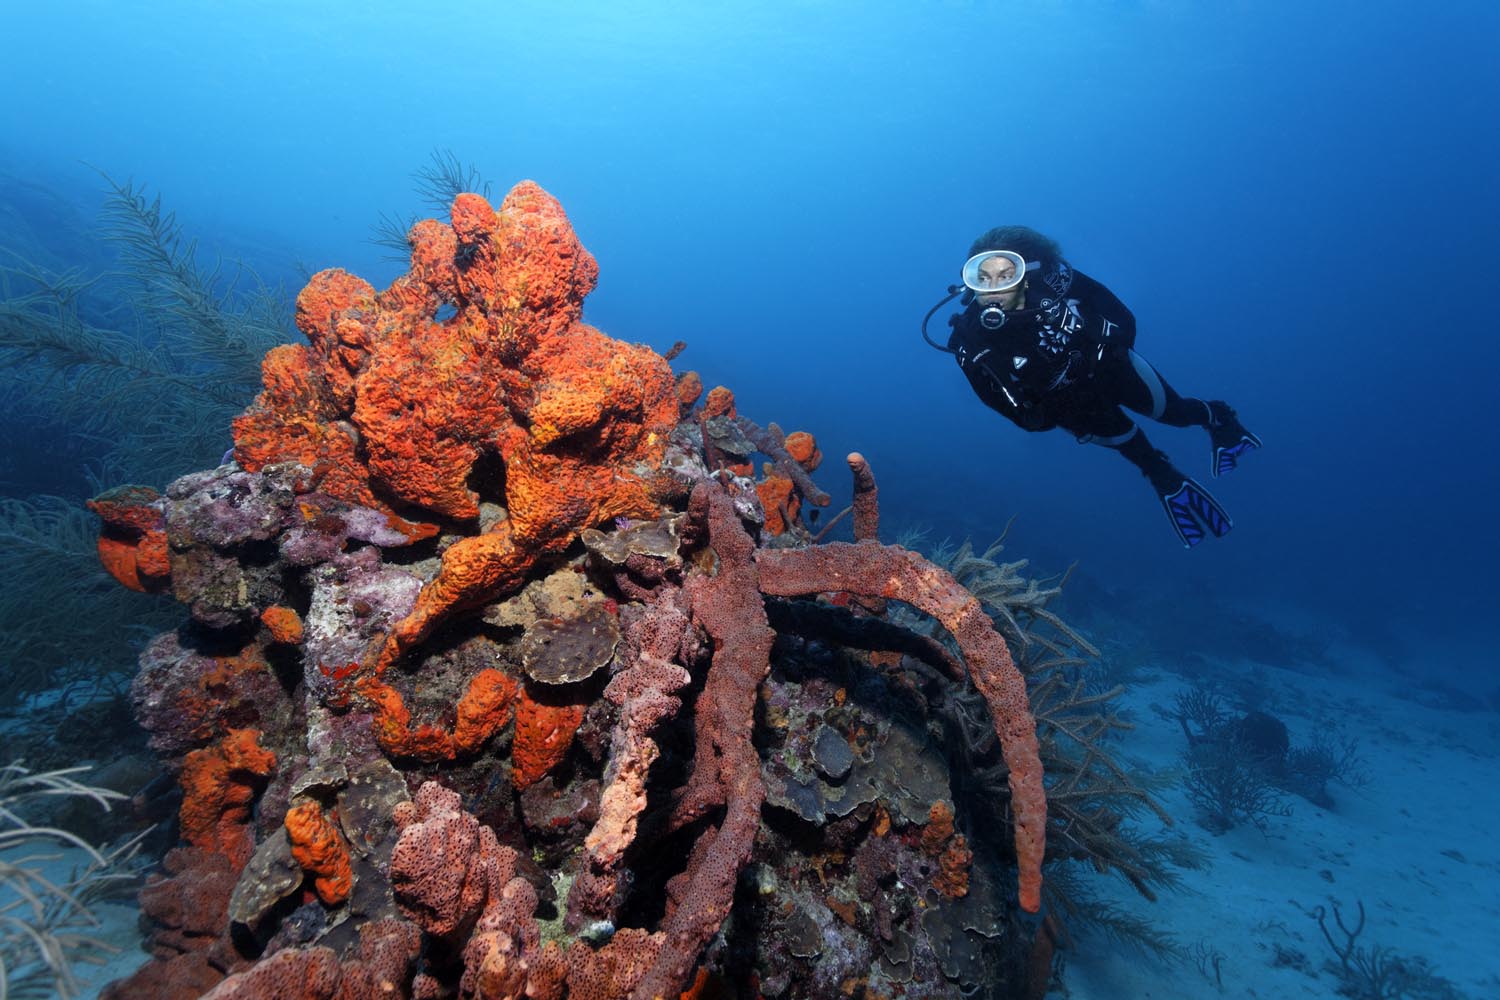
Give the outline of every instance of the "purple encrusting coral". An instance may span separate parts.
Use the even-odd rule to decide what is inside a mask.
[[[408,570],[383,565],[378,548],[367,547],[336,555],[323,564],[313,566],[305,576],[310,586],[309,608],[305,617],[304,676],[312,696],[323,701],[347,701],[349,683],[336,680],[342,668],[361,662],[370,644],[411,611],[423,581]]]

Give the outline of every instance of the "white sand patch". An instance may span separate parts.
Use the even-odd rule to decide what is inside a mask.
[[[139,910],[132,902],[100,901],[89,907],[96,923],[77,922],[66,929],[68,933],[96,940],[106,947],[102,949],[80,949],[69,953],[73,959],[72,968],[82,992],[76,994],[82,1000],[93,1000],[107,983],[130,974],[148,959],[138,924]],[[22,856],[46,854],[50,860],[27,863],[54,885],[64,885],[76,872],[87,868],[90,856],[75,847],[46,844],[33,846],[29,849],[5,852],[0,859],[17,863]],[[16,898],[0,888],[0,906]],[[24,965],[17,969],[9,970],[12,975],[23,974],[33,966]],[[82,961],[83,956],[91,956],[95,961]]]
[[[1370,783],[1358,790],[1331,784],[1332,811],[1290,794],[1291,817],[1269,817],[1265,835],[1248,825],[1215,837],[1196,823],[1193,807],[1177,784],[1159,796],[1182,832],[1211,855],[1209,870],[1185,872],[1188,893],[1166,893],[1153,905],[1122,886],[1112,897],[1203,956],[1202,963],[1166,964],[1127,953],[1097,938],[1085,939],[1066,957],[1064,988],[1073,1000],[1118,1000],[1122,998],[1337,997],[1337,959],[1308,911],[1337,899],[1351,927],[1363,900],[1367,920],[1358,947],[1384,945],[1407,957],[1426,957],[1436,972],[1474,999],[1500,997],[1500,809],[1495,780],[1500,753],[1500,717],[1493,711],[1460,712],[1424,707],[1400,696],[1412,684],[1365,650],[1336,648],[1334,669],[1302,672],[1251,664],[1217,665],[1226,676],[1253,677],[1265,700],[1260,707],[1286,722],[1294,746],[1307,743],[1320,727],[1356,737]],[[1138,729],[1124,738],[1126,757],[1151,769],[1180,767],[1185,740],[1179,724],[1151,710],[1152,703],[1168,708],[1189,682],[1166,673],[1131,687],[1123,701]],[[1330,914],[1326,923],[1340,946],[1345,943]],[[1212,960],[1220,955],[1217,981]]]
[[[144,943],[139,926],[139,909],[134,905],[110,903],[95,908],[95,914],[102,926],[94,933],[116,950],[104,956],[103,964],[77,966],[76,971],[85,988],[80,1000],[93,1000],[107,983],[127,977],[133,973],[151,957],[143,948]]]

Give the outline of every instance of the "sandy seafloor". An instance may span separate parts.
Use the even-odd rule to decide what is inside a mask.
[[[1370,781],[1358,789],[1333,783],[1331,811],[1290,795],[1291,816],[1270,818],[1263,833],[1249,825],[1215,836],[1200,826],[1179,784],[1156,795],[1176,821],[1172,833],[1189,838],[1208,854],[1208,868],[1183,872],[1186,889],[1147,903],[1119,879],[1100,880],[1112,898],[1170,932],[1191,953],[1220,956],[1217,982],[1209,960],[1162,963],[1096,938],[1080,937],[1065,958],[1061,987],[1048,994],[1082,1000],[1214,1000],[1224,997],[1337,997],[1336,960],[1309,911],[1336,899],[1352,922],[1357,901],[1363,901],[1367,919],[1360,946],[1385,945],[1405,957],[1422,956],[1470,1000],[1500,999],[1500,793],[1500,712],[1476,708],[1419,683],[1418,668],[1394,668],[1366,648],[1334,641],[1313,665],[1278,668],[1252,662],[1200,661],[1194,667],[1229,686],[1248,684],[1264,699],[1262,707],[1287,723],[1294,746],[1308,741],[1316,726],[1355,736]],[[1177,722],[1161,714],[1192,681],[1149,660],[1132,671],[1119,707],[1136,728],[1124,736],[1122,759],[1134,768],[1156,771],[1180,767],[1184,738]],[[133,907],[112,904],[99,910],[105,925],[96,933],[121,949],[105,967],[80,966],[91,998],[105,982],[128,973],[143,960]],[[1484,650],[1426,638],[1421,655],[1434,663],[1488,663]]]
[[[1362,900],[1367,918],[1359,947],[1386,946],[1405,958],[1421,957],[1472,1000],[1500,999],[1500,792],[1500,715],[1493,710],[1464,710],[1423,703],[1452,701],[1387,666],[1366,649],[1334,642],[1324,654],[1335,668],[1279,669],[1251,663],[1213,663],[1219,671],[1253,674],[1270,696],[1264,708],[1288,724],[1293,746],[1308,742],[1317,726],[1356,736],[1368,782],[1358,789],[1331,783],[1332,810],[1289,795],[1290,816],[1268,818],[1264,833],[1246,825],[1215,837],[1200,826],[1180,785],[1158,794],[1180,830],[1209,852],[1209,868],[1185,873],[1186,893],[1163,893],[1156,903],[1132,902],[1129,888],[1112,895],[1173,933],[1190,951],[1222,955],[1217,983],[1193,961],[1169,966],[1111,949],[1079,949],[1068,957],[1063,982],[1073,1000],[1118,1000],[1122,998],[1337,997],[1337,960],[1309,910],[1337,901],[1352,927]],[[1126,760],[1145,767],[1176,766],[1185,740],[1177,721],[1161,717],[1151,706],[1168,707],[1190,682],[1165,670],[1137,678],[1123,699],[1137,728],[1126,737]],[[1480,649],[1447,648],[1428,640],[1423,656],[1456,657],[1487,670],[1488,659]],[[1326,925],[1344,943],[1330,915]]]

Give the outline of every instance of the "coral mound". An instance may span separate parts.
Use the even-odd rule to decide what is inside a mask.
[[[579,242],[557,201],[532,182],[519,184],[495,211],[480,195],[461,194],[453,204],[451,226],[427,219],[411,229],[412,269],[383,292],[339,269],[317,273],[297,298],[296,321],[310,344],[272,350],[264,365],[265,390],[235,425],[235,459],[250,472],[275,462],[296,461],[314,470],[314,485],[333,497],[380,509],[405,508],[449,519],[477,519],[481,500],[503,503],[513,519],[512,545],[540,550],[617,516],[649,516],[658,508],[653,473],[659,467],[678,409],[675,382],[666,361],[647,348],[615,341],[580,321],[583,299],[596,283],[598,265]],[[486,457],[503,462],[503,471],[479,467]]]
[[[973,995],[1022,983],[1029,932],[1018,911],[1038,910],[1047,813],[1035,731],[1023,681],[981,604],[937,565],[878,539],[877,494],[869,462],[852,455],[855,543],[816,544],[801,512],[831,503],[809,476],[822,459],[812,436],[753,424],[722,385],[709,391],[648,348],[616,341],[579,321],[598,269],[554,199],[528,181],[494,207],[472,193],[456,198],[449,225],[428,219],[410,230],[411,270],[382,292],[339,269],[314,275],[296,303],[307,345],[275,348],[264,360],[264,391],[235,423],[235,464],[175,481],[162,496],[137,488],[100,497],[101,557],[126,587],[171,588],[191,619],[149,646],[132,692],[138,716],[184,790],[181,851],[152,892],[158,961],[112,989],[112,997],[146,997],[185,964],[214,996],[645,998],[706,995],[731,982],[766,996]],[[971,679],[984,698],[1008,773],[1013,837],[972,830],[930,716],[945,690]],[[902,601],[942,623],[949,647],[883,619],[886,601]],[[188,942],[171,899],[199,898]]]

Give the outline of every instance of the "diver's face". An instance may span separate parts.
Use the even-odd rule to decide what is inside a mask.
[[[1016,269],[1014,262],[1004,257],[996,256],[981,262],[979,266],[979,275],[984,284],[999,285],[1015,279]],[[1014,308],[1020,301],[1023,294],[1024,282],[1012,289],[1002,292],[981,293],[976,296],[981,305],[997,305],[1004,309]]]

